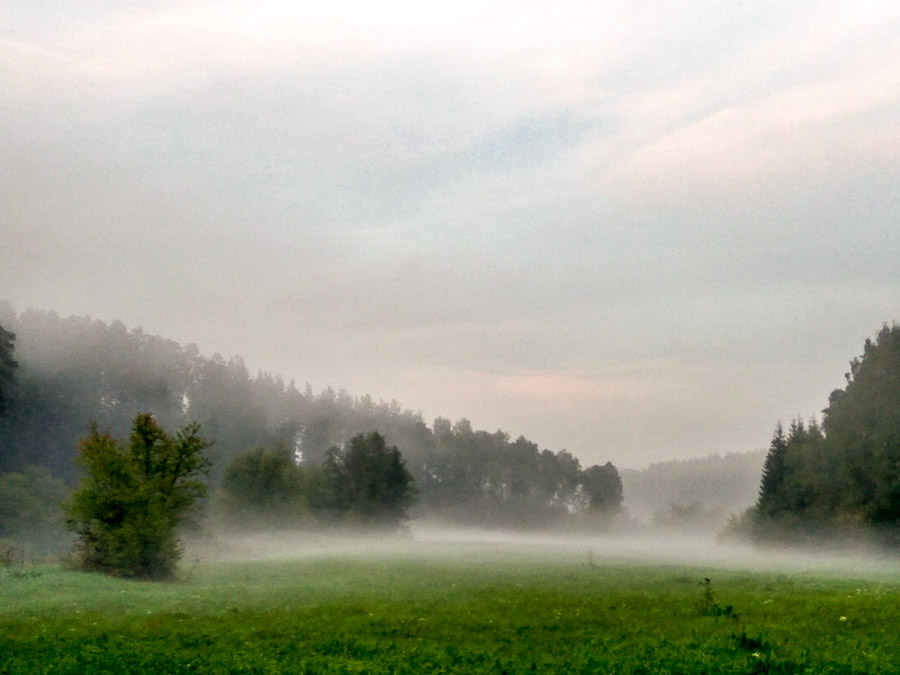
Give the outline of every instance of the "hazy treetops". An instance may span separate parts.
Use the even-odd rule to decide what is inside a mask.
[[[753,501],[763,463],[761,453],[669,462],[622,474],[610,463],[584,467],[569,451],[543,449],[525,437],[474,429],[468,420],[435,419],[430,427],[419,414],[399,405],[328,388],[318,393],[266,372],[251,375],[240,357],[202,356],[196,347],[83,317],[61,318],[52,313],[28,311],[18,315],[0,306],[4,330],[16,334],[14,385],[7,387],[7,411],[0,416],[0,471],[28,475],[29,467],[40,466],[70,483],[76,478],[75,449],[92,419],[113,438],[126,436],[140,414],[149,413],[162,428],[182,428],[198,422],[209,440],[214,510],[233,525],[258,519],[287,526],[339,519],[404,521],[407,517],[426,517],[471,524],[546,527],[566,520],[597,523],[627,508],[660,524],[707,528]],[[775,433],[766,458],[755,516],[786,533],[836,527],[895,529],[900,515],[900,404],[898,327],[885,327],[851,364],[846,387],[832,393],[821,423],[796,421]]]
[[[241,358],[204,357],[196,349],[114,322],[110,324],[85,317],[61,318],[52,313],[28,311],[16,316],[6,306],[2,319],[19,333],[20,365],[15,396],[0,421],[0,471],[20,471],[37,464],[70,482],[76,478],[75,449],[92,420],[113,439],[131,433],[135,418],[149,412],[161,427],[178,428],[196,422],[213,445],[208,451],[217,498],[213,503],[240,519],[236,505],[289,522],[299,522],[331,500],[332,511],[373,515],[380,510],[396,518],[408,512],[476,523],[539,526],[582,512],[610,515],[619,512],[623,497],[617,471],[611,464],[585,469],[568,451],[551,452],[520,436],[512,441],[507,433],[476,430],[465,418],[454,423],[438,417],[430,429],[420,415],[394,402],[379,402],[328,387],[316,395],[308,385],[301,390],[271,373],[250,374]],[[354,477],[362,471],[382,472],[391,489],[362,484]],[[378,458],[359,449],[377,447]],[[409,489],[390,492],[404,483]],[[409,500],[414,484],[417,500]]]
[[[708,456],[703,458],[679,459],[653,464],[642,470],[625,469],[620,472],[625,496],[625,506],[630,514],[644,520],[650,519],[668,525],[689,527],[699,525],[706,529],[715,529],[722,526],[730,514],[741,512],[756,502],[759,490],[760,474],[766,454],[764,449],[750,452]]]

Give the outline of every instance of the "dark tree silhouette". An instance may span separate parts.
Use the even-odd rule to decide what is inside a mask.
[[[336,509],[362,521],[379,523],[390,526],[397,526],[405,519],[415,491],[413,478],[407,469],[401,453],[396,446],[390,447],[378,432],[356,435],[348,441],[344,448],[333,447],[326,458],[325,471]]]
[[[585,470],[583,479],[584,491],[588,501],[588,506],[590,511],[607,515],[613,515],[619,513],[623,500],[623,493],[622,484],[617,469],[610,461],[603,466],[595,465]]]
[[[6,410],[6,391],[13,378],[14,372],[18,364],[13,358],[14,346],[16,335],[0,326],[0,415]]]
[[[874,341],[866,340],[863,355],[852,360],[846,389],[832,392],[820,427],[814,420],[807,426],[800,421],[793,422],[786,437],[779,424],[767,456],[754,515],[758,539],[804,536],[808,534],[834,533],[871,528],[895,543],[900,540],[900,326],[885,326]]]
[[[761,513],[771,517],[776,510],[778,497],[784,484],[786,472],[785,463],[785,455],[787,443],[782,424],[779,422],[772,438],[763,468],[757,507]]]

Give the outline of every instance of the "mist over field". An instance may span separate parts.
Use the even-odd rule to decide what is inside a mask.
[[[894,0],[715,3],[697,0],[418,1],[130,0],[80,3],[0,1],[0,673],[611,673],[895,673],[900,646],[900,243],[900,3]]]
[[[187,566],[225,562],[312,560],[362,561],[403,560],[429,562],[469,562],[496,566],[498,573],[515,568],[520,559],[542,560],[600,569],[609,565],[633,565],[637,569],[652,566],[682,567],[711,575],[717,572],[736,571],[795,574],[812,577],[856,579],[897,575],[899,560],[896,551],[887,551],[872,541],[858,540],[852,549],[824,545],[817,548],[782,546],[755,547],[745,542],[718,542],[714,534],[703,532],[692,534],[655,529],[635,532],[575,533],[515,531],[412,522],[407,533],[392,536],[362,531],[349,533],[280,531],[262,532],[220,532],[198,539],[188,539],[185,557]]]

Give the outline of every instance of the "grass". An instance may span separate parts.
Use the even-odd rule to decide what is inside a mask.
[[[0,673],[862,673],[896,672],[900,643],[900,574],[886,573],[847,578],[818,573],[758,572],[605,560],[581,554],[483,545],[466,548],[448,544],[391,551],[384,549],[368,557],[341,553],[292,560],[209,563],[185,566],[182,582],[168,584],[134,582],[68,571],[53,566],[0,570]]]

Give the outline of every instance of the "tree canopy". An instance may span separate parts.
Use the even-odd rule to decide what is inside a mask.
[[[241,357],[203,356],[194,345],[183,345],[116,322],[108,323],[81,316],[62,318],[53,313],[28,310],[19,314],[0,302],[0,323],[17,333],[16,354],[19,364],[6,415],[0,415],[0,472],[23,472],[33,465],[45,466],[53,475],[71,483],[77,479],[75,452],[89,419],[117,439],[128,435],[135,416],[147,411],[164,428],[179,428],[194,421],[202,425],[204,437],[216,443],[209,453],[211,485],[229,484],[220,495],[235,497],[240,490],[233,478],[246,470],[248,487],[266,470],[271,457],[259,453],[256,465],[244,457],[242,469],[233,468],[227,482],[224,473],[233,460],[254,449],[282,453],[289,463],[301,457],[306,498],[300,501],[314,511],[323,498],[322,478],[314,469],[323,467],[331,449],[376,429],[388,446],[397,448],[419,491],[414,514],[472,523],[512,526],[546,526],[588,508],[583,498],[586,476],[577,458],[565,450],[550,451],[523,437],[514,438],[502,431],[475,430],[467,420],[435,419],[431,428],[419,413],[403,407],[396,401],[380,401],[327,387],[318,393],[266,372],[251,374]]]
[[[591,511],[607,515],[614,515],[620,512],[623,499],[623,487],[617,469],[610,461],[603,466],[595,465],[585,471],[583,481],[584,491],[588,501],[588,506]]]

